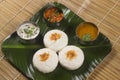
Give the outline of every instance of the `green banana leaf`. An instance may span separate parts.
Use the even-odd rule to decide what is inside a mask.
[[[104,57],[108,55],[111,50],[112,46],[108,38],[101,33],[99,35],[98,39],[88,45],[81,45],[80,40],[76,37],[75,32],[76,26],[82,22],[84,22],[84,20],[78,16],[69,9],[63,5],[55,2],[53,3],[49,3],[45,6],[33,16],[30,20],[40,26],[40,32],[39,36],[35,39],[30,41],[26,41],[19,38],[15,32],[4,40],[2,45],[1,47],[6,59],[15,67],[29,79],[32,80],[85,80],[89,75],[95,68],[104,58]],[[52,29],[59,29],[63,31],[68,35],[69,39],[69,45],[74,45],[79,47],[83,50],[85,57],[85,59],[83,65],[78,69],[73,71],[64,69],[60,64],[57,67],[53,72],[45,74],[40,72],[35,68],[33,67],[32,58],[34,54],[38,49],[43,48],[45,47],[43,43],[43,37],[47,31],[51,30]],[[50,6],[54,6],[59,8],[63,10],[64,15],[64,19],[59,23],[54,23],[52,24],[46,21],[43,17],[43,13],[46,8]]]

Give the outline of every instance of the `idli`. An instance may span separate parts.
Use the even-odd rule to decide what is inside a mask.
[[[35,67],[40,71],[44,73],[49,73],[55,70],[58,64],[58,57],[55,51],[52,50],[47,48],[44,48],[39,50],[34,54],[33,59],[33,63],[34,67]]]
[[[69,46],[67,46],[60,51],[59,54],[59,61],[62,66],[69,70],[75,70],[79,68],[81,65],[82,67],[82,65],[84,61],[84,55],[82,50],[78,47],[71,45]]]
[[[46,33],[43,40],[45,47],[49,48],[55,51],[59,51],[60,50],[68,44],[68,37],[65,32],[64,32],[60,30],[54,29],[56,30],[51,30]]]

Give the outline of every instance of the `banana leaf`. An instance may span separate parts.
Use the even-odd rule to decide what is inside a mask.
[[[30,80],[85,80],[89,75],[102,60],[108,55],[112,48],[112,46],[109,39],[101,33],[99,35],[98,39],[93,42],[92,44],[88,45],[81,45],[80,40],[76,37],[75,30],[78,24],[79,24],[82,22],[84,22],[84,20],[78,16],[73,12],[69,9],[63,5],[59,3],[53,2],[55,3],[49,3],[47,4],[33,16],[29,20],[37,24],[40,28],[40,32],[39,36],[35,39],[30,41],[26,41],[19,38],[16,32],[15,32],[5,39],[2,44],[1,49],[4,54],[6,59],[16,68],[22,73]],[[35,68],[34,67],[32,62],[32,58],[34,54],[37,50],[45,47],[43,43],[43,38],[46,32],[53,29],[59,29],[63,31],[67,34],[69,39],[69,44],[67,45],[73,45],[77,46],[83,50],[85,57],[85,59],[83,65],[78,69],[73,71],[64,69],[59,63],[57,67],[53,72],[45,74],[40,72]],[[62,9],[62,10],[64,14],[64,19],[59,23],[57,23],[53,24],[46,21],[43,17],[43,13],[46,8],[50,6],[54,6],[59,8]]]

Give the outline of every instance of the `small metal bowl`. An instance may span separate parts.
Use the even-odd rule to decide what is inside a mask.
[[[51,23],[56,23],[60,22],[63,18],[64,17],[63,12],[60,8],[52,6],[51,6],[47,8],[46,8],[43,15],[45,19]]]
[[[88,45],[92,43],[98,38],[99,34],[99,30],[97,26],[93,23],[89,22],[85,22],[81,23],[77,26],[76,31],[76,35],[79,39],[81,44],[88,44]]]
[[[44,20],[48,26],[55,28],[60,26],[62,21],[64,21],[64,15],[62,9],[59,8],[54,6],[49,6],[46,8],[45,9],[43,13]]]
[[[20,25],[17,30],[17,34],[21,39],[29,41],[29,40],[33,40],[34,39],[38,36],[40,32],[40,28],[34,23],[30,21],[26,21],[21,24]]]

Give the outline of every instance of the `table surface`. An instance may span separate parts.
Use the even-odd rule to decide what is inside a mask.
[[[112,50],[110,53],[102,62],[90,75],[87,80],[120,80],[119,73],[120,75],[120,0],[0,0],[0,48],[3,41],[9,34],[13,33],[17,29],[18,25],[27,20],[33,15],[46,4],[49,2],[53,2],[55,1],[63,4],[70,9],[79,16],[83,18],[84,20],[95,23],[98,27],[100,31],[101,32],[109,38],[113,46],[112,45]],[[17,70],[11,65],[6,60],[1,50],[0,51],[0,80],[29,80],[24,76]]]

